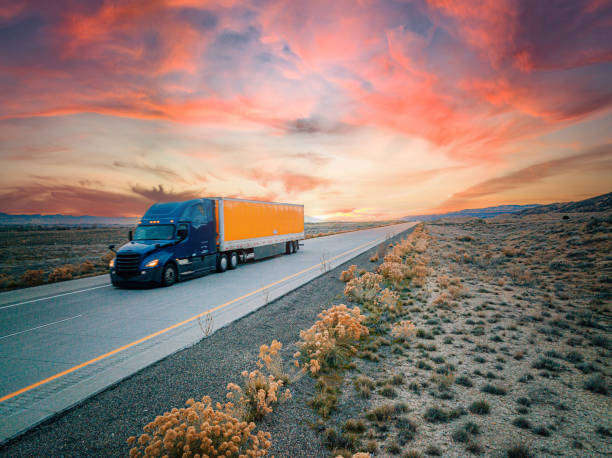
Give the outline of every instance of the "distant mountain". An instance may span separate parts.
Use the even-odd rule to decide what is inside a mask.
[[[438,214],[416,215],[407,216],[401,219],[404,221],[429,221],[444,218],[471,217],[487,218],[502,214],[514,213],[518,213],[532,208],[539,207],[539,205],[503,205],[476,209],[468,209],[452,212]]]
[[[0,212],[0,226],[15,225],[40,225],[63,226],[91,226],[95,225],[112,226],[135,226],[140,218],[130,217],[111,217],[91,216],[87,215],[81,216],[77,216],[57,214],[51,215],[29,214],[16,215],[3,213]]]
[[[132,217],[109,217],[91,216],[87,215],[83,216],[77,216],[57,214],[53,215],[27,214],[18,215],[8,214],[0,212],[0,226],[27,226],[31,225],[68,226],[130,226],[135,226],[138,222],[140,218]],[[322,221],[314,217],[305,216],[303,220],[307,223],[316,223]]]
[[[519,213],[523,215],[530,214],[539,214],[551,212],[563,213],[586,212],[600,212],[612,209],[612,193],[608,193],[602,195],[576,202],[556,203],[545,205],[541,205],[533,208],[525,209]]]

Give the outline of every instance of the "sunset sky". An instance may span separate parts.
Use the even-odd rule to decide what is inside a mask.
[[[231,196],[305,204],[305,214],[339,220],[389,218],[503,204],[525,204],[577,200],[612,191],[612,2],[604,0],[451,1],[447,0],[382,1],[357,0],[249,1],[72,1],[0,1],[0,212],[116,216],[140,216],[152,202],[211,196]]]

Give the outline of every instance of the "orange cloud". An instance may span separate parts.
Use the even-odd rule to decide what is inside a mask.
[[[612,172],[612,144],[605,144],[581,153],[558,159],[541,162],[501,176],[490,179],[455,194],[436,209],[440,212],[453,211],[468,208],[481,198],[493,195],[501,195],[505,192],[525,186],[564,173],[591,170]]]

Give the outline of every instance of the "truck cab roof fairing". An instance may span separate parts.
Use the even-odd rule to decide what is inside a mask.
[[[185,210],[190,206],[197,203],[203,203],[208,199],[193,199],[188,201],[178,202],[156,203],[150,207],[141,219],[141,224],[147,224],[151,221],[157,221],[160,223],[168,223],[171,219],[174,222],[178,222]]]

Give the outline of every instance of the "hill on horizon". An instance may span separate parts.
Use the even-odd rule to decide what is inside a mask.
[[[454,212],[441,213],[437,214],[416,215],[412,215],[401,218],[404,221],[429,221],[444,218],[472,217],[487,218],[496,216],[501,214],[516,213],[532,208],[539,207],[539,204],[532,204],[530,205],[504,205],[473,209],[466,209]]]
[[[575,202],[555,203],[546,205],[542,205],[532,208],[525,209],[519,213],[523,215],[547,213],[549,212],[568,213],[597,212],[605,211],[612,209],[612,192],[597,196],[580,201]]]

